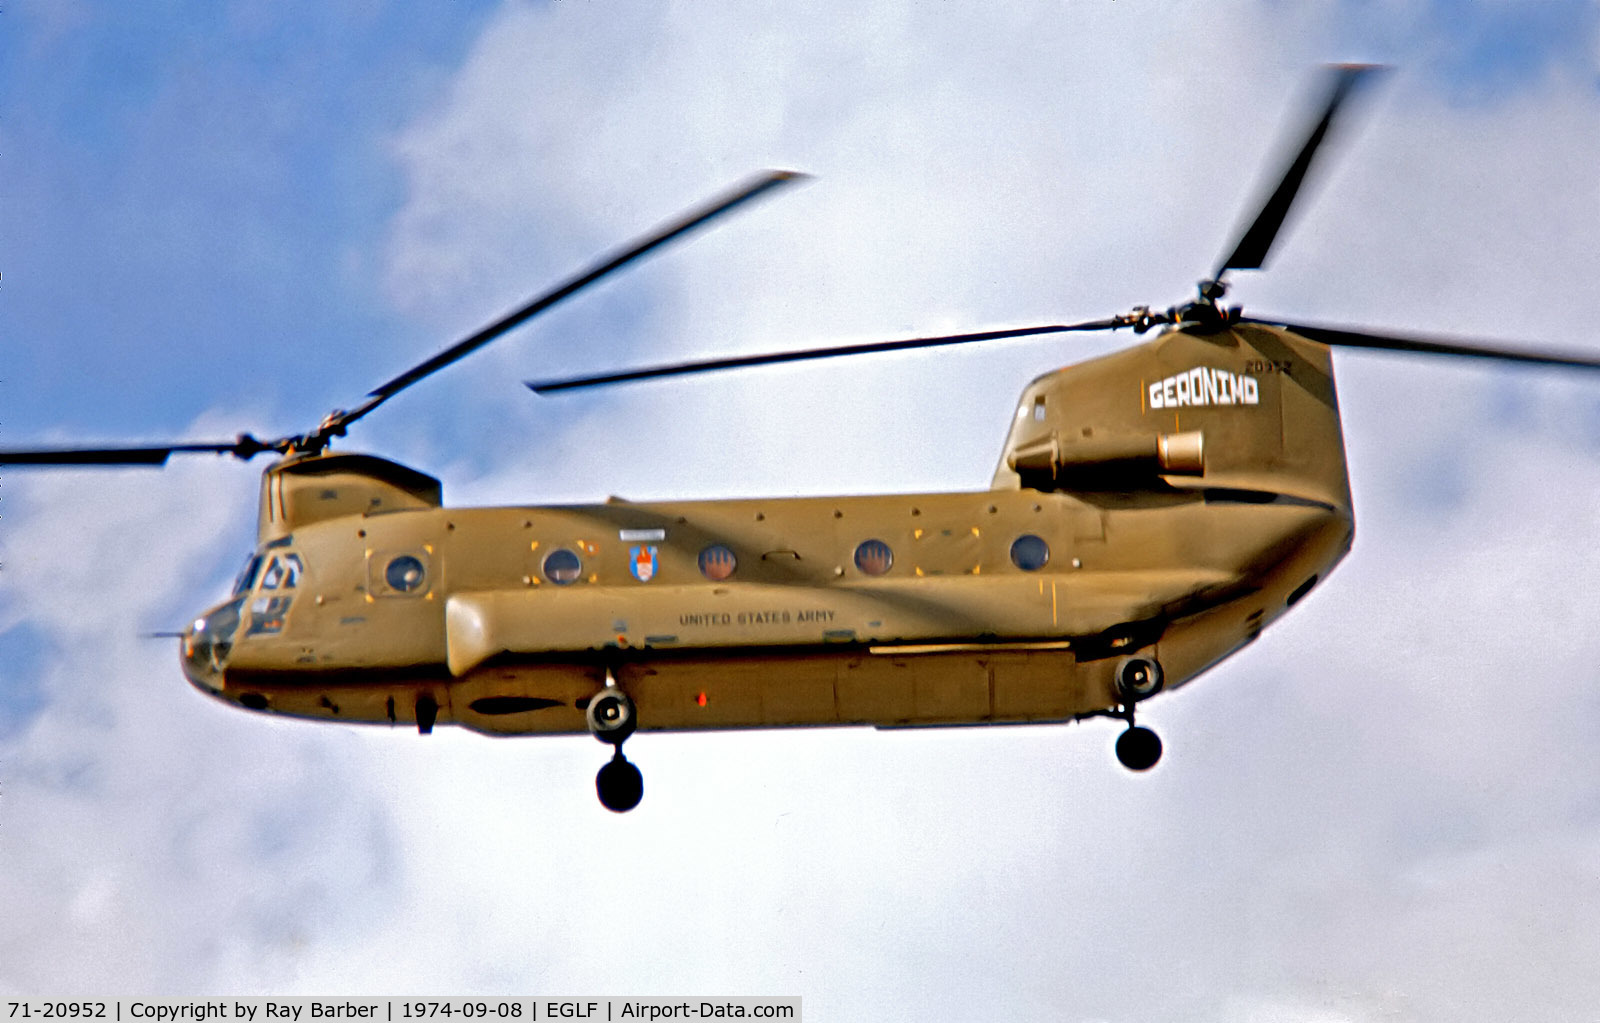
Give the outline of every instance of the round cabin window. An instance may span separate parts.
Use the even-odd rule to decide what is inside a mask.
[[[888,572],[892,566],[894,558],[892,550],[886,542],[876,539],[870,539],[863,542],[856,548],[854,559],[856,567],[863,573],[870,576],[880,576]]]
[[[548,554],[543,563],[543,572],[550,581],[559,585],[571,584],[579,579],[582,567],[578,556],[568,549],[558,549]]]
[[[1044,567],[1049,562],[1050,552],[1047,543],[1041,537],[1031,534],[1024,534],[1016,539],[1010,549],[1010,557],[1015,566],[1025,571],[1036,571]]]
[[[385,571],[385,581],[392,590],[401,593],[410,593],[419,589],[424,581],[425,571],[423,563],[416,557],[409,555],[401,555],[391,560]]]
[[[730,578],[737,569],[737,559],[731,549],[724,545],[718,544],[706,547],[700,554],[698,560],[699,569],[708,580],[719,582]]]

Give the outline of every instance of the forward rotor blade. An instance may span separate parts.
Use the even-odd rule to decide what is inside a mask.
[[[368,399],[352,411],[335,413],[324,427],[335,433],[364,416],[393,395],[475,351],[578,291],[659,247],[776,188],[804,178],[804,174],[788,171],[767,171],[671,221],[612,256],[590,267],[467,338],[369,392]]]
[[[879,353],[1073,331],[1110,330],[1132,325],[1126,316],[1068,325],[1051,325],[840,346],[830,348],[801,350],[680,363],[594,376],[547,381],[529,381],[525,384],[536,393],[542,395],[565,391],[679,375],[837,357]]]
[[[1341,65],[1334,68],[1335,76],[1332,92],[1320,119],[1316,122],[1296,156],[1284,172],[1277,187],[1240,238],[1233,252],[1222,262],[1213,278],[1220,279],[1229,269],[1258,269],[1262,267],[1320,147],[1324,141],[1339,109],[1359,82],[1370,79],[1380,68],[1369,65]]]
[[[40,449],[26,450],[0,450],[0,465],[9,467],[48,466],[141,466],[162,467],[173,453],[205,453],[232,454],[246,459],[269,448],[249,437],[241,437],[238,441],[222,443],[180,444],[146,447]]]
[[[1531,364],[1587,369],[1600,369],[1600,356],[1507,347],[1498,342],[1472,343],[1441,336],[1401,335],[1332,326],[1304,324],[1259,317],[1246,317],[1241,321],[1279,326],[1308,339],[1332,346],[1362,348],[1428,354],[1484,358]]]

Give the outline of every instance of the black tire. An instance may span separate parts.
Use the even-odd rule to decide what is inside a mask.
[[[1140,726],[1133,726],[1124,731],[1116,743],[1116,755],[1123,766],[1133,771],[1140,772],[1149,770],[1160,760],[1162,753],[1162,744],[1158,735],[1150,729]]]
[[[1158,661],[1150,657],[1135,656],[1124,658],[1116,667],[1114,683],[1118,697],[1123,703],[1132,704],[1148,698],[1161,691],[1164,685],[1164,673]]]
[[[605,689],[591,699],[586,710],[587,725],[592,734],[601,741],[618,747],[635,731],[637,720],[635,706],[629,697],[619,688],[612,686]]]
[[[623,758],[620,753],[600,769],[596,777],[596,791],[601,804],[607,809],[616,813],[628,812],[637,806],[641,800],[643,787],[642,774],[634,764]]]

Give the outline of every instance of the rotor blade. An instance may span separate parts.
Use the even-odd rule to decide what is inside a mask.
[[[248,459],[259,453],[275,449],[248,435],[242,435],[234,441],[213,443],[184,443],[160,446],[140,447],[34,449],[26,450],[0,449],[0,465],[9,467],[116,466],[163,466],[173,453],[205,453],[232,454],[242,459]]]
[[[349,412],[340,412],[330,417],[330,425],[335,432],[359,419],[398,392],[473,352],[585,287],[657,248],[686,234],[717,217],[778,187],[802,179],[807,175],[789,171],[767,171],[671,221],[616,254],[585,270],[467,338],[369,392],[368,400]]]
[[[1246,317],[1241,321],[1279,326],[1308,339],[1332,346],[1350,347],[1440,355],[1474,357],[1533,364],[1588,369],[1600,369],[1600,356],[1595,356],[1509,347],[1497,342],[1471,343],[1449,337],[1387,334],[1363,330],[1322,325],[1312,325],[1259,317]]]
[[[836,357],[878,353],[1063,332],[1109,330],[1133,324],[1126,316],[1066,325],[1050,325],[850,345],[688,362],[594,376],[547,381],[527,381],[526,386],[541,395],[564,391],[678,375]]]
[[[1320,119],[1315,124],[1295,158],[1285,170],[1277,187],[1258,213],[1254,221],[1239,239],[1234,251],[1222,262],[1213,278],[1220,279],[1229,269],[1258,269],[1262,267],[1320,147],[1324,141],[1338,111],[1357,84],[1382,68],[1370,65],[1339,65],[1334,68],[1335,76],[1332,92]]]

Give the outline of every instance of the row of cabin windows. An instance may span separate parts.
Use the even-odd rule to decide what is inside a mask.
[[[272,555],[258,582],[264,596],[256,602],[266,611],[266,591],[290,591],[297,587],[304,568],[299,556],[293,552]],[[403,554],[389,560],[384,571],[384,581],[392,592],[399,594],[415,593],[422,589],[426,576],[426,567],[420,559],[410,554]],[[853,561],[859,573],[871,577],[883,576],[892,569],[895,559],[893,549],[884,541],[875,538],[862,541],[854,550]],[[733,578],[738,568],[738,556],[726,545],[712,544],[700,551],[697,562],[703,576],[714,583]],[[1010,546],[1010,559],[1016,567],[1025,571],[1036,571],[1048,564],[1050,552],[1047,542],[1035,534],[1022,534]],[[566,548],[558,548],[547,555],[542,564],[544,576],[552,583],[566,586],[582,578],[582,561],[576,553]],[[253,588],[262,559],[258,557],[252,560],[236,584],[235,593],[241,594]],[[274,614],[269,617],[280,621],[289,601],[286,597],[272,601]],[[635,576],[646,582],[654,573],[653,559],[649,575],[635,570]]]
[[[281,632],[293,595],[305,569],[298,553],[277,552],[267,558],[253,557],[235,583],[235,595],[243,595],[258,585],[260,594],[252,604],[252,634]],[[420,559],[407,553],[391,558],[384,569],[384,581],[395,594],[412,594],[421,590],[426,578],[426,567]],[[875,538],[862,541],[854,550],[853,560],[858,572],[874,578],[888,573],[895,562],[893,549],[884,541]],[[713,544],[701,550],[696,563],[705,578],[717,583],[731,578],[738,569],[738,558],[727,545]],[[1013,565],[1025,571],[1037,571],[1047,564],[1051,554],[1046,540],[1034,534],[1022,534],[1012,543],[1009,554]],[[582,563],[576,552],[560,547],[545,557],[542,567],[546,579],[558,585],[568,585],[582,578]],[[649,572],[634,569],[634,576],[645,582],[654,575],[654,548],[649,548]],[[264,559],[267,567],[256,578]]]
[[[853,558],[857,570],[866,576],[875,577],[887,574],[894,564],[894,552],[888,543],[878,539],[868,539],[857,545]],[[703,549],[696,560],[704,578],[714,582],[725,581],[734,575],[738,567],[738,557],[726,545],[714,544]],[[1016,567],[1025,571],[1036,571],[1045,567],[1050,557],[1050,548],[1043,538],[1033,534],[1022,534],[1010,547],[1010,559]],[[566,548],[558,548],[545,557],[542,567],[545,578],[558,585],[568,585],[582,578],[582,562],[577,554]],[[413,557],[401,556],[390,563],[388,578],[391,588],[400,592],[409,592],[421,583],[421,565]],[[414,567],[417,579],[407,587],[396,580],[396,572],[409,573]],[[643,581],[651,577],[635,571],[634,575]]]

